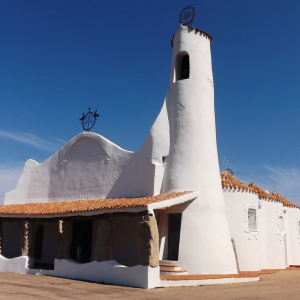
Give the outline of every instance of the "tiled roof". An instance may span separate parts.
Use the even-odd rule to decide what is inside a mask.
[[[298,205],[294,204],[282,196],[278,193],[276,192],[272,192],[271,194],[277,201],[282,202],[284,206],[299,208],[300,208]]]
[[[260,200],[261,199],[269,199],[278,201],[273,195],[268,193],[257,185],[258,184],[252,183],[248,185],[251,190],[257,194]]]
[[[221,174],[222,189],[240,189],[247,190],[251,191],[251,190],[248,186],[244,184],[235,177],[227,172],[228,171],[222,171]]]
[[[193,193],[189,191],[183,192],[176,192],[168,194],[165,194],[154,196],[131,198],[100,199],[96,200],[77,200],[57,202],[38,203],[16,204],[0,205],[0,215],[20,215],[24,216],[45,215],[55,215],[71,213],[94,211],[116,209],[121,209],[141,207],[145,207],[150,204],[172,199],[191,193]]]

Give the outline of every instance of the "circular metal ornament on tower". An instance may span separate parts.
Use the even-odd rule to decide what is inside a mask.
[[[82,117],[78,120],[81,121],[83,129],[87,131],[88,131],[94,126],[97,119],[97,118],[101,115],[97,114],[97,108],[94,113],[90,111],[91,109],[91,107],[89,107],[89,112],[85,114],[83,113]]]
[[[196,13],[195,7],[194,7],[190,5],[186,7],[185,7],[180,14],[179,19],[179,21],[182,25],[190,27],[194,21],[194,20]]]
[[[225,171],[226,171],[230,174],[233,175],[233,173],[232,169],[228,168],[226,168]]]

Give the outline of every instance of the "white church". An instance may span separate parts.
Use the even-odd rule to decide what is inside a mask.
[[[243,276],[243,272],[254,273],[266,269],[284,269],[289,266],[300,266],[300,208],[277,193],[270,194],[253,183],[247,186],[225,171],[220,174],[217,148],[214,101],[214,86],[210,45],[212,37],[203,31],[181,23],[172,40],[173,49],[169,85],[161,110],[149,132],[141,149],[135,152],[125,150],[99,134],[91,132],[82,132],[75,136],[59,151],[42,163],[30,159],[26,162],[21,176],[15,189],[5,195],[4,205],[0,205],[0,271],[5,272],[54,276],[145,288],[164,286],[243,282],[259,280],[259,275]]]

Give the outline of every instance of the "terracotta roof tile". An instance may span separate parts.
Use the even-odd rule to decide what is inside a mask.
[[[299,208],[300,208],[298,205],[294,204],[282,196],[278,193],[276,192],[272,192],[271,194],[277,201],[282,202],[284,206]]]
[[[260,200],[261,199],[269,199],[278,201],[273,195],[268,193],[256,184],[254,183],[252,183],[248,185],[251,190],[256,193],[257,193],[257,194]]]
[[[167,200],[175,198],[191,193],[191,191],[186,191],[184,192],[176,192],[168,194],[164,194],[155,196],[128,198],[103,199],[93,200],[77,200],[57,202],[37,203],[16,204],[0,205],[0,215],[49,215],[64,214],[78,212],[105,210],[115,209],[120,208],[124,208],[145,207],[150,204]]]
[[[251,191],[251,190],[248,186],[244,184],[235,177],[227,172],[228,171],[222,171],[221,174],[222,189],[240,189],[247,190]]]

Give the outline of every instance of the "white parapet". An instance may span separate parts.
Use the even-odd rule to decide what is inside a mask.
[[[55,259],[54,270],[45,270],[30,268],[28,268],[28,263],[29,259],[27,256],[23,256],[10,259],[0,256],[0,272],[4,272],[24,274],[54,276],[73,279],[77,279],[110,284],[135,287],[147,289],[158,287],[160,286],[160,280],[159,267],[154,268],[146,266],[138,265],[130,267],[118,264],[116,261],[107,261],[99,262],[95,261],[88,263],[82,264],[69,259],[65,259],[61,260]]]
[[[0,255],[0,272],[17,273],[22,274],[26,274],[29,261],[29,258],[26,256],[22,256],[10,259],[3,257],[5,256]]]
[[[119,264],[115,261],[110,261],[98,262],[94,261],[89,263],[83,264],[70,260],[59,260],[55,259],[55,269],[54,276],[76,279],[87,280],[95,282],[100,282],[119,285],[136,287],[148,289],[156,287],[160,285],[159,267],[154,268],[140,265],[129,267]]]

